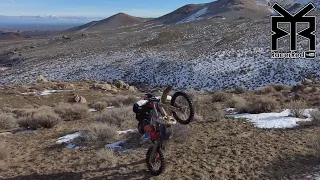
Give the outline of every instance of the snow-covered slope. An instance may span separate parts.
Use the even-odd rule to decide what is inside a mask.
[[[0,82],[1,84],[12,83],[21,83],[34,82],[39,72],[50,79],[61,80],[90,80],[111,81],[114,79],[121,79],[127,82],[134,83],[145,83],[156,86],[172,84],[175,88],[188,89],[216,90],[219,89],[231,89],[240,86],[249,89],[253,89],[267,85],[280,83],[290,85],[294,85],[302,79],[306,74],[315,73],[320,77],[320,59],[312,60],[301,59],[289,60],[269,59],[269,53],[264,49],[256,48],[254,49],[242,49],[241,52],[232,50],[220,51],[187,61],[174,58],[180,52],[163,52],[159,53],[155,52],[141,53],[132,51],[124,52],[118,52],[111,54],[103,54],[96,56],[90,56],[79,59],[60,59],[49,64],[45,63],[39,64],[35,67],[31,66],[26,63],[21,65],[19,72],[7,71],[3,73]]]

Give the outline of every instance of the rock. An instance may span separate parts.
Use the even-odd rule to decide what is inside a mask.
[[[117,93],[120,92],[116,89],[111,89],[111,92],[113,93]]]
[[[127,89],[131,92],[137,92],[137,89],[133,86],[129,86],[129,89]]]
[[[75,96],[74,94],[74,99],[73,97],[74,102],[79,103],[81,99],[81,97],[80,96],[76,94]]]
[[[80,101],[78,102],[84,104],[88,102],[87,101],[83,96],[80,96]]]
[[[56,90],[75,90],[75,86],[72,84],[62,83],[58,83],[60,84],[56,84],[54,88]]]
[[[49,82],[43,75],[39,74],[37,79],[37,83],[44,83]]]
[[[62,36],[63,39],[72,39],[70,37],[66,36]]]
[[[124,83],[124,82],[120,80],[116,80],[112,83],[118,88],[123,89],[124,87],[125,85],[126,87],[126,83]]]
[[[93,86],[93,88],[101,90],[106,90],[110,91],[112,88],[113,87],[109,84],[102,84],[94,83]]]
[[[80,95],[75,94],[73,98],[73,102],[79,103],[83,103],[83,104],[87,103],[87,100],[82,96],[78,96]]]
[[[83,32],[82,37],[87,37],[89,35],[84,33]]]

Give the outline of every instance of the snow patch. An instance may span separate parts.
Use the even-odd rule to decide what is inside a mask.
[[[48,95],[59,92],[56,90],[45,90],[40,93],[41,96]]]
[[[118,151],[120,151],[122,148],[121,144],[122,145],[129,139],[124,139],[122,140],[121,140],[117,142],[111,144],[107,144],[106,147],[109,148],[114,149]]]
[[[117,131],[118,134],[125,134],[130,133],[137,132],[137,129],[128,129],[130,130],[121,131]]]
[[[182,20],[177,23],[177,24],[184,23],[192,21],[194,21],[204,19],[200,17],[202,16],[208,12],[208,7],[205,7],[203,8],[197,12]]]
[[[93,23],[89,26],[78,31],[81,32],[88,30],[87,29],[92,27],[96,25],[98,22],[94,22],[96,23]]]
[[[278,113],[271,113],[251,114],[239,114],[231,115],[228,117],[232,117],[237,119],[242,118],[248,119],[251,122],[257,127],[260,128],[264,128],[268,129],[273,128],[292,128],[298,126],[297,122],[302,121],[311,121],[310,114],[311,109],[306,109],[304,115],[308,117],[309,118],[303,119],[291,117],[290,116],[290,111],[291,110],[287,109],[282,112]]]
[[[89,109],[89,112],[96,112],[98,110],[94,109]]]
[[[81,136],[82,133],[81,132],[77,132],[75,133],[66,135],[62,137],[60,137],[56,143],[60,144],[69,142],[70,141]]]

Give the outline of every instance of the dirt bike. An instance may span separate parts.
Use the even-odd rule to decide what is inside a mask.
[[[167,99],[169,92],[173,89],[169,85],[165,90],[160,98],[154,97],[150,97],[148,100],[149,106],[153,107],[151,111],[150,126],[152,127],[154,134],[150,138],[153,144],[148,150],[146,156],[146,163],[148,169],[152,175],[160,175],[165,169],[165,160],[163,151],[165,150],[164,141],[169,139],[170,133],[167,132],[168,127],[172,130],[171,126],[177,122],[181,124],[189,124],[194,116],[194,107],[190,97],[186,93],[182,92],[177,92],[172,96],[170,104],[168,104]],[[176,122],[172,122],[168,124],[162,120],[162,117],[168,116],[168,113],[171,114]]]

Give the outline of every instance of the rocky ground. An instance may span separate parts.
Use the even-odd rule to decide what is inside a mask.
[[[320,162],[317,146],[317,138],[320,131],[319,127],[312,124],[305,124],[289,129],[260,129],[244,119],[216,118],[218,112],[215,106],[220,103],[220,108],[229,107],[227,101],[212,103],[221,99],[216,95],[206,94],[200,95],[193,92],[192,96],[195,103],[198,115],[195,121],[188,125],[176,127],[173,132],[178,132],[169,143],[165,153],[167,164],[167,169],[165,173],[157,177],[152,177],[146,169],[145,160],[145,155],[148,144],[144,147],[139,147],[135,134],[131,135],[131,143],[125,147],[136,151],[117,152],[112,156],[101,156],[97,154],[104,146],[92,145],[83,145],[74,149],[67,149],[65,144],[56,144],[59,137],[81,131],[86,131],[95,120],[95,115],[101,112],[91,112],[91,115],[83,119],[62,122],[49,129],[45,128],[27,132],[20,128],[1,130],[0,139],[0,179],[82,179],[230,179],[305,179],[316,172]],[[33,106],[45,105],[50,106],[59,102],[66,102],[75,94],[85,97],[88,104],[104,99],[108,101],[114,97],[132,94],[124,85],[119,89],[115,83],[109,91],[101,85],[97,89],[97,83],[91,82],[83,82],[63,83],[67,88],[63,91],[47,95],[35,95],[20,94],[35,89],[39,91],[57,87],[56,83],[47,83],[19,86],[6,86],[0,90],[2,100],[0,106],[3,111],[11,111],[15,113],[12,109],[29,108]],[[281,108],[285,108],[287,103],[293,99],[289,94],[291,88],[274,88],[279,91],[273,90],[269,87],[256,92],[237,92],[242,94],[228,93],[234,96],[239,96],[245,99],[257,99],[261,97],[273,97],[281,104]],[[319,86],[309,84],[302,87],[297,93],[302,100],[308,99],[307,103],[319,96]],[[131,114],[124,125],[118,130],[124,130],[137,127],[135,117]],[[308,103],[309,108],[319,107],[315,104]],[[142,93],[134,92],[135,96],[140,97]],[[309,91],[313,87],[313,93]],[[71,87],[70,91],[65,90]]]

